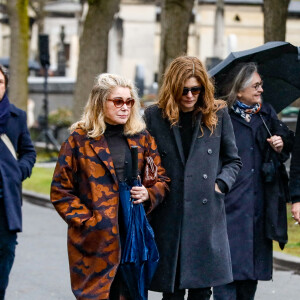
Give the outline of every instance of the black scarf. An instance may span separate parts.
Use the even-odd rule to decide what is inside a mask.
[[[0,102],[0,134],[6,133],[7,129],[7,122],[9,118],[10,114],[10,103],[7,94],[5,93],[1,101]]]

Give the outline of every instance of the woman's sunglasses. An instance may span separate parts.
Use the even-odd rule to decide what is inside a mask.
[[[196,95],[200,94],[200,93],[202,89],[202,87],[194,87],[190,88],[184,87],[183,89],[182,96],[184,96],[188,94],[190,92],[193,94],[191,95]]]
[[[125,101],[124,102],[123,98],[116,97],[116,98],[111,99],[107,99],[107,101],[112,101],[113,103],[116,108],[120,108],[124,106],[125,103],[127,107],[130,108],[134,105],[135,101],[133,98],[129,98]]]

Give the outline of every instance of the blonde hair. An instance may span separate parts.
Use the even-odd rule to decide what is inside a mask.
[[[163,111],[164,115],[170,122],[173,127],[179,120],[179,109],[180,111],[179,103],[182,96],[182,92],[184,87],[184,83],[189,79],[193,77],[201,84],[202,89],[197,102],[195,105],[195,114],[202,112],[202,122],[212,133],[216,127],[218,120],[216,112],[220,109],[227,106],[226,105],[225,101],[214,99],[214,86],[207,73],[206,69],[197,57],[187,56],[180,56],[173,60],[168,67],[165,72],[162,85],[158,97],[158,105]],[[201,129],[203,134],[202,127]]]
[[[128,88],[130,91],[131,97],[136,101],[131,110],[129,118],[124,127],[124,134],[129,135],[133,135],[143,131],[146,127],[145,122],[144,122],[140,113],[140,103],[136,88],[131,81],[121,76],[113,74],[104,73],[97,76],[94,86],[90,94],[82,116],[80,120],[71,125],[70,130],[73,131],[78,128],[82,129],[87,132],[88,137],[95,138],[103,134],[106,129],[104,109],[104,104],[112,90],[117,87],[121,87]]]

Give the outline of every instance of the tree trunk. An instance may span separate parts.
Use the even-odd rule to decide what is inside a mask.
[[[291,0],[264,0],[264,39],[265,43],[271,41],[285,41],[286,31],[286,24],[288,12],[288,6]]]
[[[172,60],[180,55],[186,54],[190,20],[191,20],[192,11],[194,4],[194,0],[162,0],[161,25],[161,37],[160,56],[159,75],[158,77],[159,85],[161,85],[162,75],[169,64]]]
[[[10,101],[16,104],[20,108],[26,111],[27,110],[28,90],[27,78],[28,76],[28,43],[29,23],[27,10],[28,4],[28,0],[11,0],[7,2],[9,18],[11,32],[10,53],[10,64],[9,68],[10,74],[9,89],[9,93]]]
[[[115,13],[118,12],[120,0],[89,0],[89,9],[85,20],[83,32],[80,41],[80,51],[77,72],[77,80],[75,88],[73,112],[73,116],[74,120],[78,120],[82,114],[83,108],[87,102],[88,96],[94,83],[96,75],[107,71],[108,34],[111,27],[112,27]]]
[[[44,9],[45,5],[47,0],[37,0],[39,1],[33,0],[29,0],[29,4],[31,8],[35,13],[36,17],[35,17],[38,28],[38,34],[40,34],[44,33],[44,21],[46,13]]]
[[[224,0],[217,0],[216,7],[215,21],[214,28],[214,43],[213,47],[214,51],[214,57],[222,58],[223,57],[224,45],[223,41],[224,35]]]

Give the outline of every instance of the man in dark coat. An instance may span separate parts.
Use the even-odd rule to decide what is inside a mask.
[[[26,178],[30,176],[32,168],[35,162],[36,154],[33,146],[30,137],[26,122],[26,113],[10,104],[6,92],[8,81],[7,71],[0,65],[0,154],[1,152],[0,161],[0,300],[4,299],[5,293],[8,283],[9,274],[13,264],[15,253],[15,247],[17,243],[17,232],[22,231],[22,220],[21,207],[22,203],[21,194],[22,181]]]
[[[295,142],[293,150],[292,155],[290,170],[290,190],[292,203],[292,214],[296,222],[297,221],[299,225],[300,223],[300,114],[299,112],[297,123]]]

